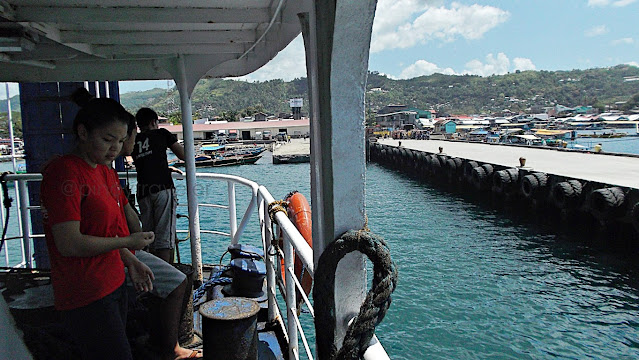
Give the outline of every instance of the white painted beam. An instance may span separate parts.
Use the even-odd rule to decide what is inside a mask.
[[[69,23],[114,22],[193,23],[258,23],[270,21],[269,8],[261,9],[185,8],[178,11],[169,8],[79,8],[48,6],[19,6],[14,12],[14,20],[22,22],[28,21],[39,22]]]
[[[86,43],[104,45],[124,45],[147,44],[151,45],[158,44],[181,44],[185,43],[194,44],[200,43],[207,44],[250,43],[257,39],[255,30],[245,30],[243,31],[150,31],[146,32],[132,31],[61,31],[61,42],[66,43]]]
[[[71,23],[62,23],[56,24],[61,31],[213,31],[218,30],[229,31],[252,30],[258,30],[268,25],[266,24],[242,23],[175,23],[148,23],[97,22],[79,24]]]
[[[183,0],[179,1],[171,0],[145,0],[139,4],[129,0],[55,0],[56,6],[73,7],[95,7],[99,6],[104,7],[158,7],[177,8],[191,8],[195,7],[202,8],[238,8],[242,9],[267,7],[271,4],[272,0]],[[27,6],[46,6],[51,4],[52,0],[19,0],[20,5]]]
[[[104,56],[114,56],[117,58],[128,55],[150,55],[183,54],[237,54],[239,57],[249,45],[237,44],[172,44],[170,45],[94,45],[95,52]]]

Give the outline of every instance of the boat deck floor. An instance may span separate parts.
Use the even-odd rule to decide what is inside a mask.
[[[51,301],[45,304],[40,303],[38,299],[46,298],[43,293],[52,293],[50,285],[50,273],[47,269],[42,271],[27,269],[0,269],[0,292],[3,292],[17,326],[24,333],[24,341],[35,359],[66,359],[79,357],[77,351],[69,340],[58,313],[53,308]],[[158,358],[148,340],[149,318],[149,312],[145,305],[144,297],[139,297],[140,301],[136,301],[129,309],[127,325],[127,333],[135,360],[153,360]],[[286,359],[286,344],[281,326],[267,323],[267,302],[261,302],[257,325],[258,335],[258,359],[279,360]],[[198,328],[196,314],[194,313],[194,325],[192,335],[188,334],[181,342],[181,346],[190,349],[202,349],[201,329]],[[207,279],[215,266],[206,266],[203,278]],[[10,295],[5,292],[8,288],[17,289],[11,291],[16,294]]]

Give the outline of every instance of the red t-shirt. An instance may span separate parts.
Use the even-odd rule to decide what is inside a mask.
[[[51,162],[44,171],[41,186],[41,200],[45,233],[51,264],[52,283],[54,291],[55,307],[59,310],[69,310],[87,305],[110,294],[123,284],[125,275],[123,263],[117,250],[90,257],[66,257],[61,255],[54,242],[51,229],[53,225],[70,221],[80,221],[80,230],[81,234],[103,237],[128,236],[129,232],[124,213],[124,207],[128,202],[120,186],[116,173],[107,166],[99,165],[94,169],[82,159],[74,155],[66,155]]]

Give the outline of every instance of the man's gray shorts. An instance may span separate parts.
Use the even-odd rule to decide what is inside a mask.
[[[176,214],[177,200],[175,188],[162,190],[154,194],[150,194],[138,200],[143,231],[153,231],[155,235],[155,241],[148,246],[153,250],[172,249],[175,247],[176,232]]]
[[[174,267],[163,260],[147,252],[138,249],[135,254],[138,259],[149,267],[153,273],[155,278],[153,281],[153,289],[150,293],[161,298],[165,298],[181,284],[186,279],[186,275]],[[133,285],[127,271],[127,286],[133,286]]]

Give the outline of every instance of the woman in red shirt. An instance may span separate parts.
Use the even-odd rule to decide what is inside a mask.
[[[137,219],[122,190],[116,175],[110,168],[110,164],[119,154],[127,135],[128,112],[115,100],[100,98],[91,100],[78,112],[73,126],[78,142],[72,153],[56,159],[49,163],[43,173],[41,188],[41,203],[43,207],[45,233],[51,262],[52,281],[56,308],[61,311],[65,324],[82,352],[83,358],[100,359],[131,359],[131,351],[125,334],[127,301],[124,287],[124,265],[128,267],[137,288],[151,287],[152,273],[146,266],[131,256],[127,249],[141,249],[153,241],[153,232],[128,233],[127,219]]]

